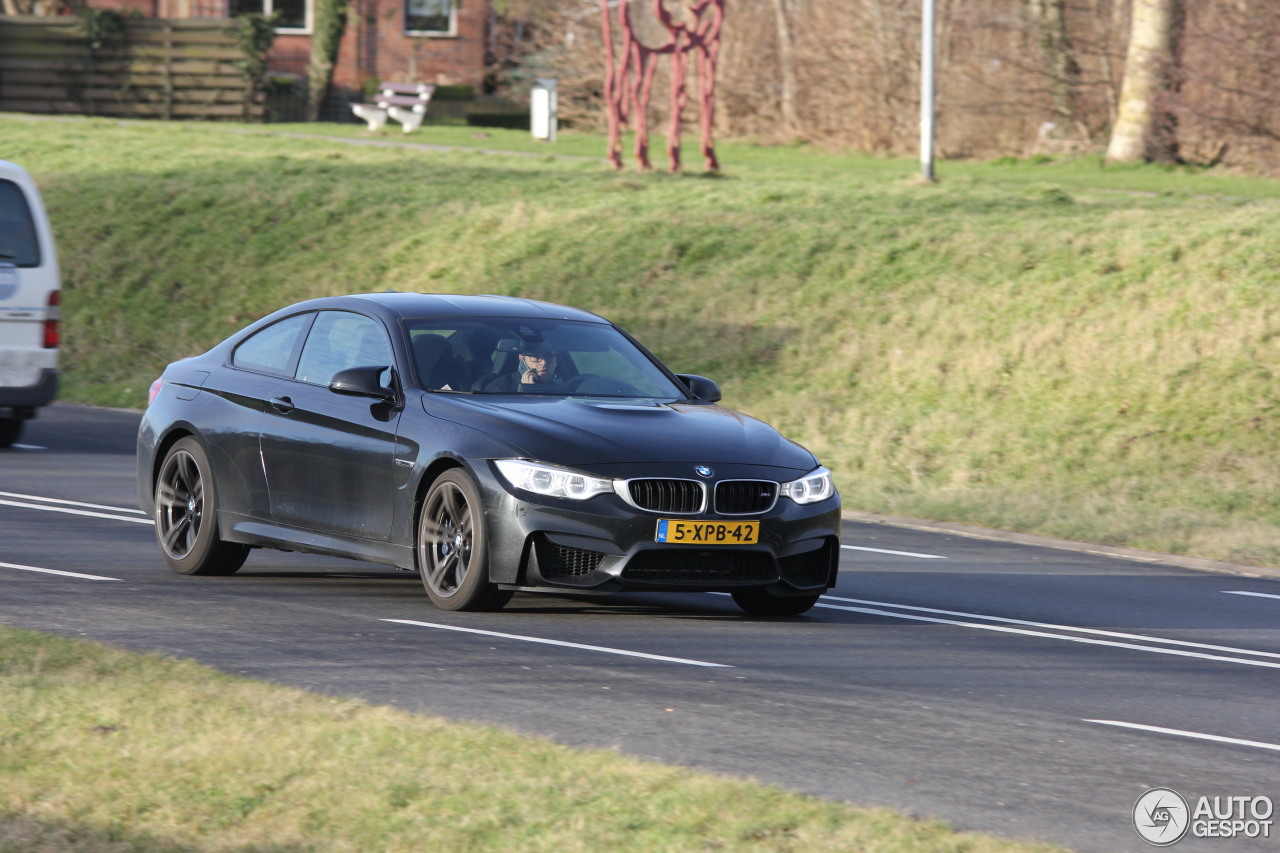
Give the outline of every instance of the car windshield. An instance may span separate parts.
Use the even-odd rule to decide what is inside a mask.
[[[618,330],[606,324],[521,318],[455,318],[411,320],[406,325],[419,383],[428,390],[495,394],[531,394],[634,398],[682,398],[687,396],[658,365]]]

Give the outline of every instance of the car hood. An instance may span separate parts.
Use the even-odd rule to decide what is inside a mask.
[[[656,463],[759,465],[790,469],[801,474],[813,469],[818,463],[808,450],[780,435],[774,428],[759,420],[719,406],[698,403],[558,397],[494,398],[461,395],[425,394],[422,404],[429,414],[482,431],[515,446],[530,458],[568,466]]]

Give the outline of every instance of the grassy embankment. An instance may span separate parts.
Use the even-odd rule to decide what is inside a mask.
[[[1049,847],[954,833],[943,825],[906,819],[887,810],[859,809],[758,785],[640,761],[611,752],[574,750],[547,741],[234,678],[187,662],[115,651],[92,644],[0,627],[0,853],[343,853],[458,851],[593,853],[597,851],[862,851],[872,853],[1049,853]]]
[[[1152,168],[1102,169],[1097,162],[941,164],[939,186],[918,185],[915,164],[798,149],[722,144],[723,177],[614,174],[603,168],[601,140],[567,133],[554,147],[538,146],[521,133],[440,127],[383,139],[539,151],[540,156],[393,149],[235,132],[219,126],[4,120],[4,155],[27,165],[41,179],[61,243],[66,282],[66,399],[137,407],[164,362],[200,351],[264,312],[305,296],[389,288],[515,294],[587,306],[631,328],[674,368],[719,379],[728,404],[768,420],[810,447],[835,471],[848,508],[951,520],[1261,564],[1280,565],[1280,471],[1277,372],[1280,362],[1280,183]],[[366,136],[354,126],[274,129]]]
[[[977,522],[1274,563],[1277,527],[1275,437],[1275,184],[1147,170],[1101,171],[1094,165],[944,165],[942,186],[916,186],[911,163],[724,144],[724,178],[614,175],[601,169],[599,140],[566,135],[551,157],[518,135],[431,128],[413,140],[541,151],[537,158],[378,149],[227,133],[223,127],[0,120],[0,156],[28,165],[47,192],[66,273],[66,399],[136,407],[164,362],[197,352],[261,313],[303,296],[385,288],[512,293],[585,305],[630,326],[677,368],[718,377],[731,404],[771,420],[811,446],[838,472],[848,506]],[[179,663],[0,628],[0,850],[156,851],[744,849],[909,851],[1022,849],[901,819],[626,759],[242,681]]]

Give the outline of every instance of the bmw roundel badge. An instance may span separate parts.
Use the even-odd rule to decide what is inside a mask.
[[[695,471],[700,477],[707,478],[712,477],[714,473],[712,469],[705,465],[700,465],[695,467]]]

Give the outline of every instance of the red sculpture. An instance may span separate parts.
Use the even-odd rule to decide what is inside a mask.
[[[688,100],[687,79],[690,53],[696,55],[700,113],[701,149],[708,170],[719,170],[712,137],[715,73],[726,0],[688,0],[685,9],[691,22],[677,21],[661,0],[652,0],[653,15],[669,34],[669,42],[658,47],[643,45],[637,37],[630,16],[630,0],[619,0],[616,7],[621,36],[619,56],[616,61],[608,1],[600,0],[606,66],[604,84],[604,96],[609,139],[608,158],[616,169],[622,169],[622,130],[631,120],[635,134],[635,155],[639,169],[649,170],[648,110],[658,56],[669,54],[673,57],[671,76],[671,103],[667,148],[671,172],[680,169],[680,135],[682,114]]]

